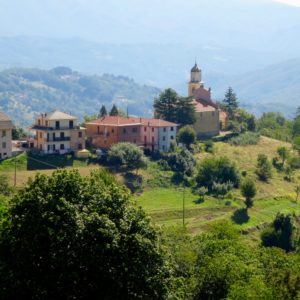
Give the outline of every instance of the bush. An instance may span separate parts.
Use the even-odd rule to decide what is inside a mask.
[[[250,132],[246,132],[242,134],[241,134],[238,136],[231,138],[228,142],[232,145],[238,146],[236,145],[256,145],[258,142],[260,138],[260,134],[258,133]]]
[[[213,153],[214,151],[214,144],[212,140],[207,140],[209,141],[205,141],[204,144],[204,151],[208,153]]]
[[[221,183],[214,182],[212,187],[212,191],[214,195],[218,198],[222,198],[223,199],[228,192],[233,188],[233,184],[231,182]]]
[[[184,175],[188,176],[192,176],[196,165],[196,161],[192,154],[189,150],[185,149],[182,149],[178,152],[170,155],[168,159],[168,163],[174,172],[181,173],[184,177]]]
[[[256,188],[254,181],[250,179],[246,179],[242,182],[241,187],[241,192],[242,194],[245,198],[245,204],[247,208],[247,209],[252,207],[253,205],[253,199],[255,196],[257,191]]]
[[[196,133],[192,126],[188,125],[182,127],[178,132],[177,136],[178,142],[183,144],[189,149],[192,143],[193,144],[194,144],[196,140]]]
[[[8,179],[8,177],[4,175],[0,175],[0,194],[7,196],[11,194],[12,189],[9,184]]]
[[[265,154],[259,154],[257,160],[257,162],[256,173],[259,179],[263,181],[268,181],[272,176],[272,167],[270,162]]]
[[[300,157],[294,156],[289,158],[287,164],[288,162],[288,164],[293,170],[300,169]]]
[[[231,162],[227,157],[222,157],[218,158],[207,158],[202,161],[199,167],[197,175],[195,179],[198,187],[203,186],[207,187],[210,193],[212,191],[214,183],[227,183],[231,182],[234,187],[238,187],[240,182],[240,175],[235,163]]]

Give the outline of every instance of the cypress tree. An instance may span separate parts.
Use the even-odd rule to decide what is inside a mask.
[[[107,111],[105,106],[103,105],[102,104],[98,117],[103,117],[107,116]]]
[[[223,101],[223,104],[225,109],[228,113],[229,117],[229,119],[233,120],[234,118],[234,113],[235,113],[237,109],[239,104],[238,103],[236,95],[231,87],[229,87],[225,95],[225,97]]]
[[[109,115],[112,116],[118,116],[119,114],[118,110],[115,104],[113,104],[112,108]]]

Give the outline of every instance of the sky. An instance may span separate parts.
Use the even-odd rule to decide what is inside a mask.
[[[300,7],[300,0],[275,0],[275,1],[283,3],[288,5]]]

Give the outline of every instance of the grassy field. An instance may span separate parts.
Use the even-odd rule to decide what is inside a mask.
[[[190,189],[186,189],[185,194],[185,223],[189,232],[196,233],[203,231],[213,222],[220,220],[228,220],[234,224],[237,228],[246,233],[249,233],[251,238],[256,239],[258,230],[262,228],[272,221],[278,212],[294,212],[300,215],[300,203],[295,203],[295,186],[300,184],[299,178],[300,172],[294,174],[294,182],[289,182],[284,179],[284,174],[273,169],[273,177],[268,184],[256,180],[258,190],[254,206],[245,214],[243,199],[239,191],[235,190],[232,194],[232,199],[219,200],[207,196],[203,203],[197,203],[198,197],[193,194]],[[138,205],[144,208],[147,213],[151,216],[154,223],[165,226],[176,225],[182,225],[183,221],[183,191],[174,187],[164,188],[166,187],[146,188],[143,193],[134,197]],[[215,143],[215,149],[214,154],[201,153],[196,157],[200,161],[205,157],[213,155],[218,156],[226,156],[235,161],[241,171],[245,170],[248,176],[256,179],[255,171],[257,155],[261,153],[267,154],[270,159],[277,155],[277,147],[284,146],[291,148],[290,144],[262,137],[257,145],[251,146],[232,146],[229,144],[221,142]]]

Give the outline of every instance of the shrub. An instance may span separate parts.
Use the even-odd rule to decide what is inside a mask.
[[[222,157],[218,158],[207,158],[202,161],[199,167],[197,175],[195,179],[198,187],[203,186],[207,187],[210,193],[212,190],[214,183],[226,183],[231,182],[234,187],[238,187],[240,180],[240,175],[235,163],[231,162],[227,157]]]
[[[192,176],[196,165],[196,161],[192,154],[189,150],[185,149],[181,149],[180,151],[174,154],[170,155],[168,161],[169,165],[172,169],[175,172],[183,174],[181,175]]]
[[[212,191],[216,197],[221,198],[223,199],[228,192],[233,188],[233,184],[230,182],[220,183],[214,182],[212,187]]]
[[[257,191],[256,188],[254,181],[250,179],[246,179],[242,182],[241,187],[241,192],[242,194],[245,198],[245,204],[247,208],[247,209],[252,207],[253,205],[253,199],[255,196]]]
[[[259,179],[263,181],[268,181],[272,176],[272,169],[270,161],[269,161],[267,156],[264,154],[259,154],[257,160],[257,162],[256,173]]]
[[[293,156],[289,158],[287,164],[288,162],[288,164],[293,170],[300,169],[300,157],[294,156]]]
[[[178,142],[183,144],[189,149],[192,143],[193,144],[194,144],[196,140],[196,133],[192,126],[188,125],[182,127],[178,132],[177,136]]]
[[[7,196],[11,193],[12,190],[10,186],[9,187],[8,177],[4,175],[0,175],[0,194]]]
[[[250,132],[246,132],[242,134],[241,134],[238,136],[231,138],[229,141],[230,144],[233,145],[237,146],[238,145],[256,145],[258,142],[260,138],[260,137],[259,133]]]
[[[207,140],[209,141],[205,141],[204,144],[204,151],[208,153],[213,153],[214,151],[214,144],[212,140]]]

